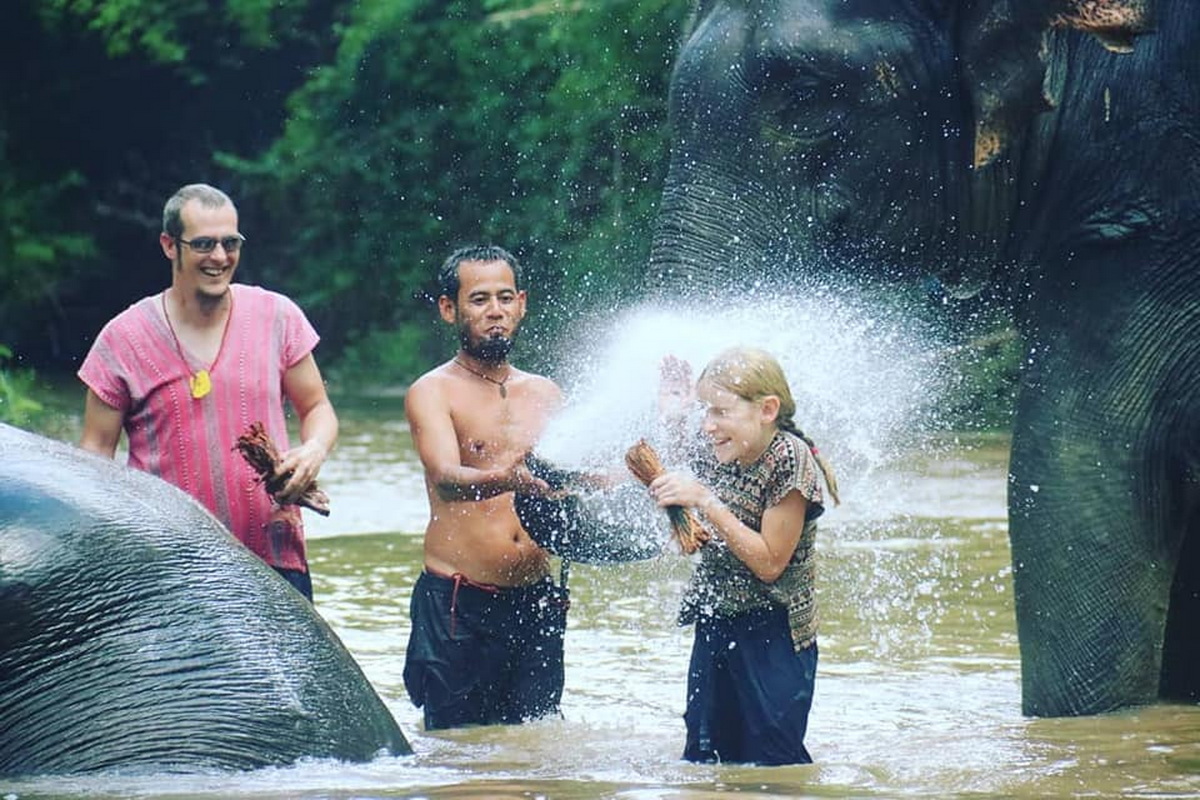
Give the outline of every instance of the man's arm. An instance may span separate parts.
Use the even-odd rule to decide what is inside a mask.
[[[283,503],[294,501],[317,479],[321,466],[337,440],[339,423],[314,357],[310,352],[307,356],[286,371],[283,378],[283,391],[299,417],[300,425],[300,445],[283,453],[276,474],[293,473],[277,497]]]
[[[543,482],[533,477],[520,461],[508,466],[490,469],[483,469],[462,465],[459,442],[447,402],[433,381],[421,380],[413,384],[405,396],[405,409],[414,443],[429,482],[440,498],[446,501],[467,500],[480,500],[523,488],[546,491],[549,487]]]
[[[86,393],[83,431],[80,443],[81,448],[108,458],[114,458],[123,428],[123,412],[106,403],[89,387]]]

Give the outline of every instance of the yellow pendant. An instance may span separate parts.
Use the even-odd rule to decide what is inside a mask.
[[[211,392],[212,386],[210,376],[207,370],[202,369],[189,378],[189,385],[192,397],[196,399],[203,398]]]

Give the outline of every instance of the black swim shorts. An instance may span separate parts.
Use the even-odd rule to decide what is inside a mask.
[[[564,682],[563,649],[568,601],[566,591],[548,578],[527,587],[503,588],[474,583],[461,576],[439,576],[426,571],[420,575],[413,590],[410,611],[412,625],[403,677],[410,697],[416,706],[423,707],[426,730],[484,724],[514,724],[558,713]]]

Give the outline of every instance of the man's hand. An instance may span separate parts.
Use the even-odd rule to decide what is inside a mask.
[[[287,451],[282,456],[275,470],[276,477],[281,478],[290,474],[283,486],[275,495],[280,504],[295,503],[316,480],[322,465],[327,456],[327,452],[320,442],[313,439]]]
[[[510,467],[508,480],[511,490],[520,494],[541,497],[553,493],[550,485],[545,481],[533,475],[525,463],[523,457]]]

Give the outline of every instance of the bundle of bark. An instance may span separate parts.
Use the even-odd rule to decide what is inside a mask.
[[[697,551],[708,538],[707,532],[691,512],[684,506],[671,505],[666,507],[673,535],[683,553],[691,554]],[[642,438],[625,453],[626,464],[632,474],[647,487],[655,479],[664,473],[665,469],[656,451]]]
[[[239,437],[234,447],[243,457],[259,476],[259,480],[273,500],[279,504],[278,495],[292,475],[291,471],[276,475],[276,470],[281,458],[277,447],[265,430],[262,422],[254,422]],[[294,503],[327,517],[330,513],[328,496],[314,481]]]

